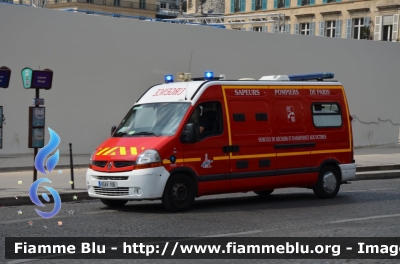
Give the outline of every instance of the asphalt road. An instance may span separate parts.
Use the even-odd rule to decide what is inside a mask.
[[[40,260],[36,261],[22,260],[4,260],[4,237],[26,236],[31,237],[35,236],[44,237],[100,237],[104,236],[115,237],[198,237],[209,236],[254,237],[400,237],[400,179],[387,180],[360,181],[347,185],[343,185],[337,197],[329,200],[321,200],[316,198],[311,190],[297,188],[277,190],[268,198],[260,198],[252,193],[248,193],[208,196],[197,199],[192,210],[181,213],[170,213],[165,211],[160,201],[146,202],[130,202],[120,210],[109,209],[97,200],[69,202],[63,203],[60,213],[51,219],[41,219],[34,210],[37,206],[0,207],[1,263],[110,263],[110,260]],[[112,263],[268,263],[339,263],[395,263],[395,260],[259,260],[116,260]],[[29,226],[28,221],[32,221],[33,225]],[[62,221],[62,225],[58,226],[58,221]],[[22,214],[18,214],[18,210],[22,210]]]

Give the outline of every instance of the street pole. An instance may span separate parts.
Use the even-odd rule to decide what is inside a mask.
[[[35,166],[33,166],[34,172],[33,178],[33,182],[35,182],[37,179],[37,171]],[[38,148],[36,146],[34,149],[34,162],[36,157],[36,156],[38,152]],[[39,90],[38,88],[34,89],[36,90],[35,95],[36,98],[39,98]],[[34,100],[36,101],[35,107],[39,107],[38,102],[38,100]]]

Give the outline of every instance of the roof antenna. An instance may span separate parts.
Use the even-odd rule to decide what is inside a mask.
[[[193,50],[191,50],[191,54],[190,58],[189,69],[188,71],[190,74],[191,62]],[[187,100],[187,89],[189,80],[188,79],[187,83],[185,95],[185,100]]]

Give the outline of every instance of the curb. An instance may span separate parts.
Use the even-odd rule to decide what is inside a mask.
[[[400,170],[400,164],[390,164],[386,165],[380,165],[366,166],[362,166],[356,167],[356,172],[361,172],[374,171],[378,171],[395,170]]]
[[[14,206],[29,205],[33,205],[33,204],[29,196],[21,196],[23,197],[18,196],[18,199],[15,199],[15,197],[6,197],[0,198],[0,206]],[[79,201],[83,200],[96,199],[98,198],[93,198],[89,196],[87,191],[82,192],[82,191],[78,192],[74,192],[62,193],[59,194],[62,201],[63,202]],[[78,200],[73,200],[74,195],[78,196]],[[53,203],[54,201],[55,200],[51,199],[50,203]],[[44,202],[42,198],[40,197],[39,197],[42,202]],[[48,197],[51,197],[50,193]]]
[[[6,167],[0,168],[0,173],[4,172],[8,172],[27,171],[32,171],[34,170],[34,166],[33,165],[31,166],[10,167]],[[75,164],[74,163],[73,168],[88,168],[88,164]],[[57,165],[56,169],[70,169],[70,165]]]
[[[354,181],[367,180],[372,180],[383,179],[381,180],[387,179],[391,179],[400,178],[400,170],[388,170],[384,171],[375,171],[372,173],[368,172],[364,172],[356,173],[356,177]]]

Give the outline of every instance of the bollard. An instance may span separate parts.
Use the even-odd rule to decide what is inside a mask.
[[[74,191],[74,178],[73,165],[72,150],[72,143],[69,143],[70,149],[70,165],[71,177],[72,185],[71,183],[71,187]]]

